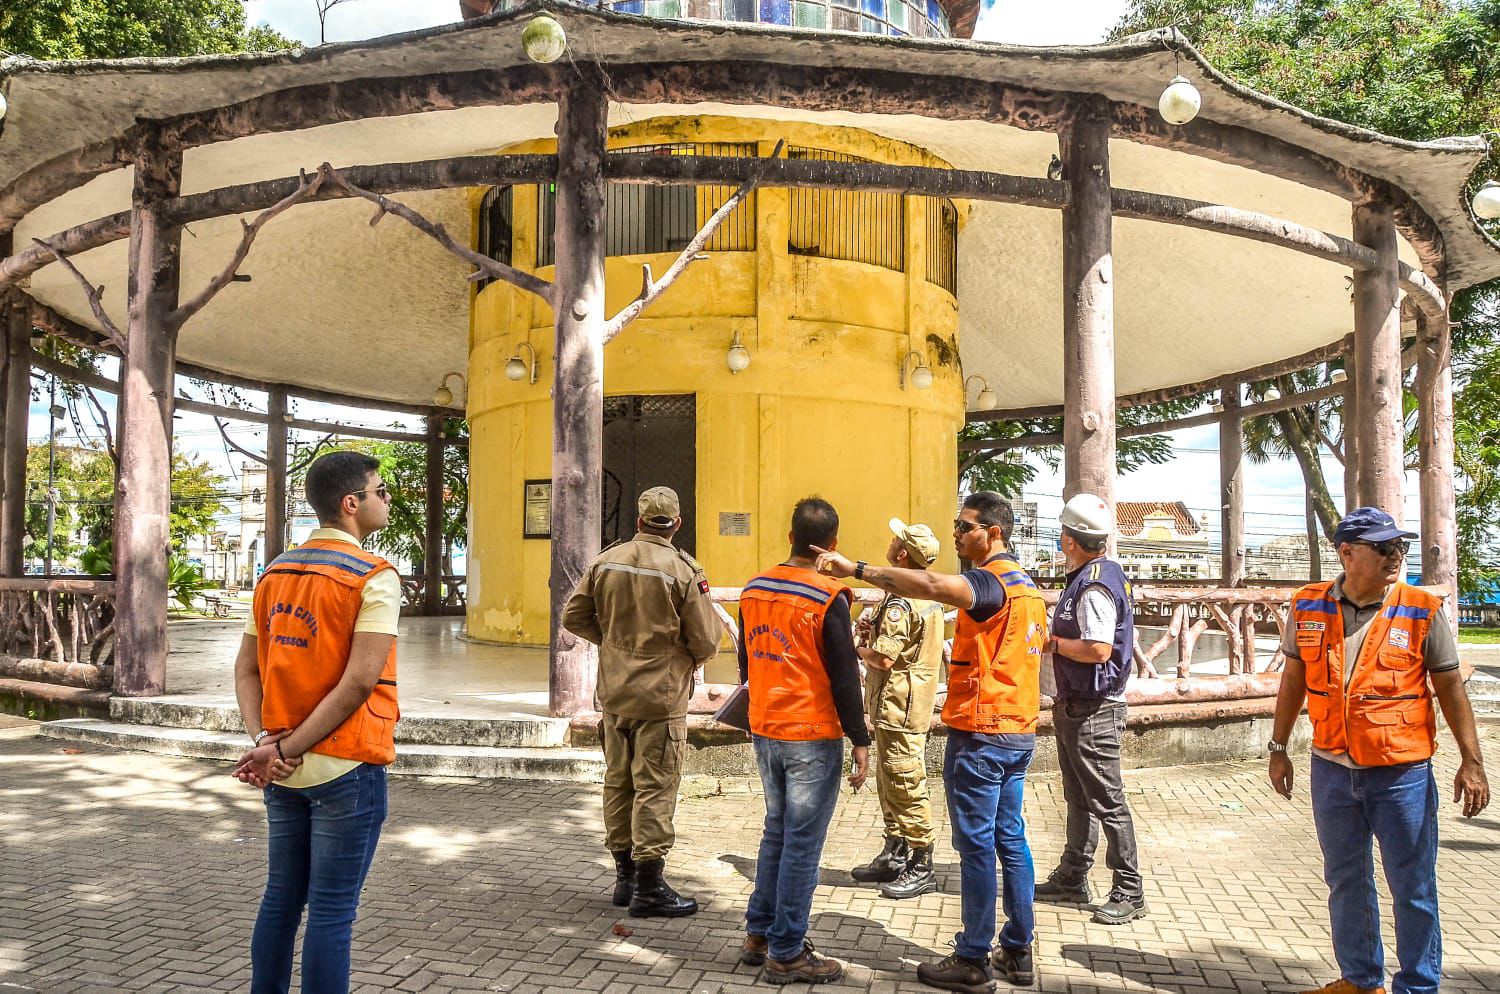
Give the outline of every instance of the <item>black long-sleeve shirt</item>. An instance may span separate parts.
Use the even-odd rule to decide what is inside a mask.
[[[824,655],[823,659],[841,728],[854,746],[869,746],[870,737],[866,726],[858,660],[853,642],[851,617],[847,600],[837,595],[826,613],[823,626]],[[748,659],[744,636],[744,622],[742,612],[739,618],[741,634],[738,653],[740,683],[748,683]]]

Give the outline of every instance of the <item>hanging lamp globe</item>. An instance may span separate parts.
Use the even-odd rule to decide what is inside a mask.
[[[519,381],[527,376],[527,366],[523,359],[516,355],[507,360],[505,367],[505,375],[512,381]]]
[[[745,370],[751,363],[750,351],[736,341],[727,351],[726,363],[730,372],[736,374]]]
[[[449,407],[453,402],[453,395],[450,389],[445,386],[441,386],[435,391],[434,398],[434,405],[440,407]]]
[[[1500,182],[1493,180],[1488,180],[1478,188],[1472,200],[1472,207],[1475,215],[1484,220],[1500,220]]]
[[[916,389],[923,390],[930,388],[933,382],[933,374],[930,368],[924,363],[917,366],[911,373],[911,382]]]
[[[1172,79],[1159,98],[1159,112],[1166,122],[1173,125],[1184,125],[1190,122],[1197,116],[1202,104],[1201,94],[1186,77],[1179,75]]]
[[[549,14],[541,13],[532,18],[524,30],[522,36],[522,45],[527,56],[533,61],[540,63],[552,63],[561,57],[566,50],[567,40],[563,26]]]
[[[6,115],[8,105],[3,93],[0,93],[0,121],[3,121]]]
[[[976,399],[976,408],[981,411],[989,411],[998,408],[998,399],[996,393],[986,386],[978,395]]]

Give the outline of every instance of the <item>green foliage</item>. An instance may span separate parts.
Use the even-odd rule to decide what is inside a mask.
[[[215,586],[212,581],[205,580],[200,567],[190,563],[184,558],[174,554],[168,561],[168,587],[172,598],[185,610],[193,610],[192,600],[195,596]]]
[[[247,28],[242,0],[25,0],[0,6],[0,49],[48,60],[200,55],[296,48],[297,43],[265,27]]]
[[[1038,470],[1021,458],[1019,449],[1000,452],[960,452],[960,483],[963,491],[993,490],[1009,497],[1018,497],[1024,487],[1033,480]],[[1117,471],[1124,474],[1149,464],[1156,465],[1170,461],[1173,453],[1170,438],[1160,434],[1117,438]],[[966,424],[959,434],[959,440],[997,439],[1006,440],[1031,435],[1059,434],[1063,429],[1059,418],[1035,418],[1019,420]],[[1203,397],[1190,397],[1174,401],[1123,409],[1118,412],[1117,422],[1122,426],[1148,424],[1184,416],[1202,404]],[[1060,445],[1029,447],[1026,453],[1055,470],[1061,465],[1062,450]]]
[[[1500,131],[1500,0],[1135,0],[1112,37],[1175,24],[1219,71],[1245,86],[1324,116],[1413,141]],[[1458,470],[1460,586],[1467,590],[1484,584],[1496,537],[1489,523],[1500,504],[1492,447],[1480,441],[1500,437],[1500,408],[1491,401],[1500,391],[1500,367],[1490,355],[1500,339],[1500,280],[1458,292],[1452,304],[1454,365],[1458,392],[1455,402]],[[1275,416],[1247,421],[1246,445],[1253,459],[1291,451],[1282,429],[1298,430],[1290,418]],[[1322,423],[1336,453],[1341,442],[1341,403],[1319,404]],[[1470,180],[1470,190],[1485,178],[1500,176],[1500,155],[1492,154]],[[1308,476],[1315,502],[1328,495],[1319,473]],[[1500,238],[1499,223],[1489,230]]]

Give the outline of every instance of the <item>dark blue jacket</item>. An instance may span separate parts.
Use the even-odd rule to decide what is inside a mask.
[[[1057,692],[1055,700],[1092,699],[1122,696],[1130,674],[1133,660],[1134,626],[1129,582],[1119,564],[1101,556],[1068,575],[1068,583],[1058,602],[1052,621],[1052,635],[1057,638],[1077,639],[1082,637],[1078,616],[1079,602],[1087,588],[1098,586],[1106,590],[1115,602],[1117,621],[1110,659],[1100,664],[1075,662],[1058,653],[1053,656]]]

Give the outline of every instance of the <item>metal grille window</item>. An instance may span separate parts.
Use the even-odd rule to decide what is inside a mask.
[[[679,252],[688,244],[711,215],[731,197],[736,187],[715,185],[704,186],[609,183],[606,192],[606,254],[610,256]],[[752,190],[718,228],[705,246],[706,251],[753,251],[755,247],[755,195]],[[686,155],[732,157],[753,157],[758,153],[755,143],[668,143],[619,148],[612,151],[665,155]],[[555,264],[555,185],[549,184],[540,189],[538,219],[538,267]]]
[[[790,191],[789,251],[794,254],[861,262],[899,271],[904,270],[904,199],[900,194],[799,188]],[[794,146],[787,149],[788,159],[846,162],[870,161],[848,154]]]
[[[958,214],[952,200],[945,198],[927,198],[926,267],[926,279],[956,296],[957,255]]]
[[[478,250],[480,254],[507,265],[512,265],[513,194],[511,186],[493,188],[485,194],[480,204],[478,231]],[[493,281],[494,277],[486,277],[476,282],[477,287],[481,289]]]

